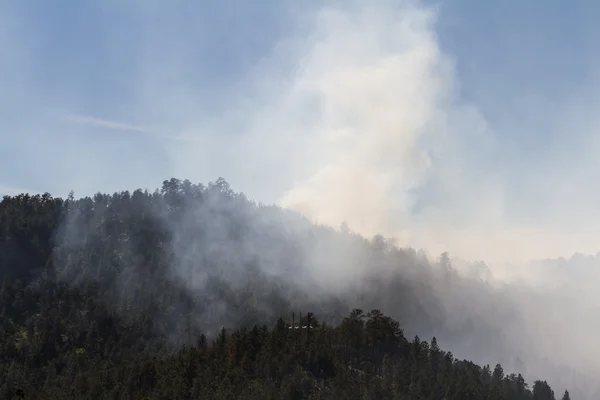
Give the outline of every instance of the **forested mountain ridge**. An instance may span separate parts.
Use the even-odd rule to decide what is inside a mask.
[[[481,355],[489,345],[480,338],[493,337],[499,349],[512,345],[467,313],[453,312],[486,284],[467,286],[468,277],[458,277],[446,257],[436,266],[414,251],[398,249],[381,236],[369,241],[348,231],[312,225],[298,214],[271,206],[257,205],[231,190],[223,178],[204,186],[171,178],[156,192],[138,190],[80,199],[57,199],[48,194],[5,197],[0,204],[0,290],[1,344],[0,398],[47,398],[261,398],[486,399],[554,399],[550,385],[538,380],[529,389],[521,375],[505,374],[499,365],[494,369],[459,360],[439,348],[436,341],[408,340],[414,333],[435,334],[437,328],[447,338],[458,338]],[[315,329],[289,329],[291,312],[313,312],[313,320],[300,322]],[[512,305],[482,302],[476,312],[491,310],[509,315]],[[437,287],[453,287],[451,298]],[[364,314],[357,307],[372,311]]]

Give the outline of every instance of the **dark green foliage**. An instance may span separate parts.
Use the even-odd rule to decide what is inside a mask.
[[[183,348],[178,351],[160,355],[143,336],[132,334],[137,328],[117,319],[113,324],[114,336],[101,337],[91,343],[83,337],[80,341],[57,341],[58,351],[44,353],[46,343],[52,340],[50,330],[35,331],[33,337],[23,332],[26,328],[9,329],[9,334],[3,338],[4,349],[11,347],[11,352],[3,352],[0,386],[2,398],[16,397],[54,399],[140,398],[161,399],[237,399],[267,398],[272,399],[326,399],[333,398],[356,399],[425,399],[436,398],[457,399],[555,399],[547,383],[537,381],[531,392],[520,376],[490,376],[488,367],[482,368],[470,362],[458,360],[437,347],[434,339],[429,343],[416,338],[410,341],[405,338],[397,322],[374,310],[359,320],[355,311],[337,327],[323,326],[313,329],[307,342],[306,331],[288,329],[290,321],[279,320],[272,329],[255,327],[228,332],[224,330],[209,344],[200,339],[196,346]],[[54,329],[82,337],[82,331],[70,331],[66,325]],[[83,304],[71,303],[78,309]],[[44,312],[39,318],[47,318]]]
[[[222,178],[206,187],[172,179],[154,193],[140,190],[80,199],[54,199],[50,195],[5,197],[0,204],[0,399],[414,399],[555,399],[547,382],[536,381],[530,391],[521,374],[506,374],[500,365],[483,368],[440,349],[436,340],[406,339],[405,322],[422,329],[434,316],[424,314],[421,303],[411,297],[410,283],[394,276],[379,279],[395,286],[387,300],[403,324],[375,309],[349,311],[344,304],[370,305],[383,291],[365,292],[362,288],[342,301],[334,295],[315,295],[318,282],[303,274],[304,253],[294,243],[301,231],[311,244],[334,232],[314,227],[293,214],[286,215],[272,207],[256,206],[231,190]],[[387,243],[380,237],[369,243],[372,268],[385,264]],[[276,249],[282,259],[265,264],[268,257],[241,257],[235,248]],[[389,256],[401,261],[414,256],[397,250]],[[296,233],[290,237],[285,223],[295,219]],[[295,315],[292,328],[291,310],[314,310]],[[302,286],[282,277],[286,275],[302,281]],[[566,391],[562,399],[571,399]]]

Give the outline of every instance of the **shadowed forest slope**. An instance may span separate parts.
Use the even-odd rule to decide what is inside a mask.
[[[140,190],[75,199],[73,195],[64,200],[46,194],[5,197],[0,204],[0,271],[1,361],[0,396],[34,398],[277,398],[367,398],[528,399],[554,399],[548,384],[538,379],[529,391],[522,375],[505,375],[500,366],[492,369],[458,359],[465,356],[479,363],[524,369],[530,360],[550,361],[554,355],[530,351],[531,341],[519,340],[524,318],[511,298],[521,289],[494,286],[484,265],[476,264],[458,273],[445,254],[435,263],[418,251],[397,248],[391,240],[378,236],[369,240],[351,232],[345,224],[338,230],[312,224],[296,212],[252,203],[221,179],[204,186],[171,178],[156,192]],[[293,312],[315,315],[311,321],[301,321],[314,329],[288,330]],[[423,342],[416,337],[435,337],[458,356],[440,350],[436,341]],[[375,310],[364,314],[356,309]]]

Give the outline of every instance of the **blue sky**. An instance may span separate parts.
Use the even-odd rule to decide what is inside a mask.
[[[203,183],[221,176],[252,198],[293,207],[320,221],[335,224],[347,219],[352,227],[368,234],[379,231],[403,238],[407,243],[439,250],[447,248],[469,257],[516,252],[524,258],[597,251],[600,193],[593,184],[600,176],[598,129],[598,44],[600,3],[593,1],[414,1],[332,2],[252,1],[86,1],[62,0],[54,2],[4,1],[0,5],[0,193],[30,191],[65,196],[72,188],[78,196],[140,187],[155,188],[172,176]]]

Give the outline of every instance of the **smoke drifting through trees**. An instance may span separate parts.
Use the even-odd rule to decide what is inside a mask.
[[[421,251],[397,248],[391,240],[378,236],[368,240],[347,230],[313,225],[298,213],[273,206],[258,205],[235,193],[222,178],[205,187],[173,179],[164,183],[161,190],[152,193],[140,190],[77,200],[69,199],[52,215],[57,228],[51,268],[46,261],[39,260],[61,282],[98,293],[102,300],[120,310],[152,316],[146,322],[156,331],[167,335],[172,345],[187,344],[201,333],[215,335],[221,327],[237,327],[255,323],[271,322],[292,312],[313,311],[319,320],[336,323],[353,308],[378,309],[400,321],[408,336],[437,337],[441,345],[457,355],[484,364],[502,363],[506,371],[519,370],[529,380],[543,376],[559,391],[566,385],[574,396],[583,387],[582,377],[590,379],[598,369],[595,359],[584,360],[588,346],[571,341],[596,324],[573,313],[581,303],[572,297],[566,303],[567,292],[531,286],[521,282],[508,284],[493,280],[488,269],[481,263],[455,268],[446,254],[435,263]]]
[[[271,55],[257,65],[249,96],[232,103],[222,119],[211,117],[209,127],[199,124],[206,116],[198,116],[201,96],[179,79],[186,56],[174,49],[167,58],[154,51],[138,60],[141,69],[134,84],[140,106],[136,118],[153,126],[178,126],[179,145],[166,144],[174,170],[193,173],[243,164],[240,183],[269,186],[268,192],[282,193],[281,186],[289,186],[281,204],[300,209],[311,219],[336,225],[343,220],[361,233],[398,234],[401,244],[455,249],[463,256],[492,260],[569,251],[578,246],[583,249],[596,248],[598,242],[591,211],[595,206],[594,191],[574,198],[551,179],[520,180],[521,186],[545,189],[509,219],[502,178],[476,170],[469,162],[472,153],[483,159],[491,155],[492,128],[474,106],[461,101],[451,61],[440,49],[435,30],[436,10],[416,1],[381,3],[328,4],[308,13],[306,30],[280,42]],[[157,317],[147,321],[178,345],[201,331],[271,319],[291,310],[310,309],[323,318],[340,318],[350,307],[380,308],[402,321],[408,332],[437,337],[448,348],[482,362],[503,361],[507,370],[514,368],[558,381],[571,373],[547,371],[555,363],[572,366],[590,378],[599,374],[598,347],[588,338],[600,328],[596,317],[599,303],[589,266],[574,284],[561,271],[542,269],[543,285],[518,280],[508,285],[490,279],[490,271],[480,264],[450,269],[447,262],[433,262],[417,251],[396,249],[383,237],[368,241],[354,234],[311,225],[296,213],[248,204],[219,181],[206,191],[189,184],[166,183],[163,195],[132,193],[69,202],[57,238],[53,262],[41,257],[50,247],[44,236],[27,245],[14,238],[1,250],[5,263],[15,270],[36,265],[74,287],[100,291],[104,300],[119,310],[150,310]],[[71,167],[87,157],[78,145],[70,153],[61,145],[63,168],[72,175],[62,182],[88,181],[97,174]],[[525,216],[533,209],[544,208],[547,216],[561,213],[551,228],[528,225]],[[118,179],[116,161],[92,156],[109,183]],[[414,211],[415,188],[430,185],[424,200],[436,203]],[[145,19],[151,28],[164,9],[153,4]],[[593,228],[570,238],[565,228],[585,224]],[[570,183],[575,175],[558,167],[554,177]],[[39,159],[49,158],[46,146],[22,146],[36,152]],[[158,45],[177,41],[166,29]],[[580,174],[578,189],[588,188],[587,174]],[[242,139],[229,141],[233,130],[243,130]],[[580,212],[566,212],[561,203],[567,203]],[[523,204],[525,197],[513,196],[513,204]],[[107,164],[114,168],[114,176],[106,173]],[[227,137],[226,147],[216,137]],[[569,388],[584,387],[578,381]],[[134,174],[148,173],[141,167]]]

